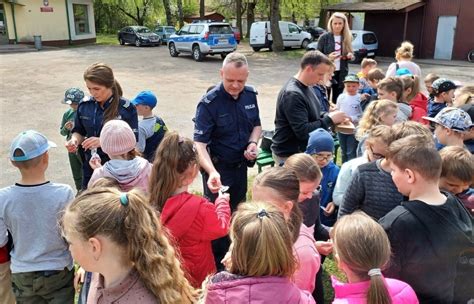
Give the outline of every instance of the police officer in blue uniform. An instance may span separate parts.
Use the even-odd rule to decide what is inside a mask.
[[[247,187],[247,165],[255,162],[258,152],[257,142],[261,134],[261,125],[257,100],[257,92],[253,87],[245,85],[248,75],[248,64],[246,58],[243,54],[234,52],[226,56],[220,71],[222,82],[203,96],[197,107],[195,119],[194,139],[199,156],[203,175],[204,193],[211,201],[215,200],[218,191],[222,185],[229,186],[231,210],[235,210],[238,204],[246,199]],[[227,240],[220,240],[213,244],[215,257],[218,268],[221,266],[220,261],[228,249]]]
[[[100,157],[102,165],[109,160],[108,156],[100,149],[100,143],[99,138],[101,130],[105,122],[114,119],[120,119],[128,123],[135,134],[138,141],[138,118],[135,106],[129,101],[122,97],[122,90],[119,84],[115,79],[111,68],[106,65],[101,63],[91,65],[85,72],[84,77],[85,81],[91,95],[91,97],[87,97],[79,104],[72,131],[71,139],[65,144],[69,152],[75,152],[80,144],[85,151],[85,160],[83,163],[83,180],[82,189],[86,189],[93,172],[89,164],[92,155],[91,151],[96,151]]]

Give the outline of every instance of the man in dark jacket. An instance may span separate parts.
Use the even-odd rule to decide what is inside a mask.
[[[310,51],[303,56],[298,73],[287,82],[278,95],[275,120],[275,134],[273,137],[272,152],[277,163],[281,164],[291,155],[305,151],[310,132],[318,128],[322,128],[327,129],[334,124],[338,124],[346,120],[347,116],[342,111],[335,111],[321,115],[321,108],[320,103],[315,94],[312,87],[320,82],[333,64],[325,55],[318,51]]]

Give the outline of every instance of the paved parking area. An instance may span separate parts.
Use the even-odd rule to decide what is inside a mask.
[[[59,103],[66,88],[77,86],[86,89],[81,75],[87,66],[95,62],[106,62],[113,68],[116,78],[122,86],[125,98],[133,98],[140,90],[151,89],[157,94],[159,101],[156,111],[172,130],[178,130],[181,134],[191,137],[193,128],[192,120],[197,102],[209,86],[219,82],[219,69],[222,63],[220,56],[208,57],[202,62],[195,62],[190,56],[170,57],[166,46],[137,48],[133,46],[116,46],[88,46],[27,53],[0,54],[0,188],[13,183],[19,178],[18,172],[8,163],[8,151],[10,142],[14,136],[23,130],[32,128],[44,133],[60,147],[51,150],[50,165],[48,176],[51,180],[74,185],[70,174],[66,151],[62,146],[64,139],[59,133],[59,125],[63,113],[68,107]],[[248,47],[239,46],[248,56],[250,68],[249,84],[257,87],[263,128],[272,130],[276,99],[278,92],[287,79],[297,72],[299,60],[276,56],[272,54],[252,53]],[[428,62],[420,65],[424,74],[432,72],[464,82],[473,82],[474,68],[467,63],[462,66],[433,65]],[[385,70],[391,60],[385,59],[379,66]],[[358,67],[353,65],[351,71],[358,72]],[[198,182],[193,186],[200,188]]]

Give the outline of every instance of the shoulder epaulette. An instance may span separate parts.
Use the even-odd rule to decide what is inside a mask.
[[[247,91],[255,93],[257,96],[258,94],[258,93],[255,87],[250,85],[245,85],[245,88],[243,88]]]
[[[217,94],[216,90],[212,90],[210,91],[202,97],[201,101],[207,104],[211,103],[217,96]]]
[[[128,108],[129,107],[131,103],[128,99],[122,98],[122,99],[124,102],[124,104],[122,105],[124,108]]]

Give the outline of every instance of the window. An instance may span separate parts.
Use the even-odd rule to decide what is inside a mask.
[[[366,44],[373,44],[377,43],[377,39],[375,35],[370,33],[368,34],[363,34],[362,39],[363,37],[363,43]]]
[[[209,33],[212,34],[233,34],[233,32],[232,28],[228,25],[213,25],[209,27]]]
[[[289,25],[289,33],[295,33],[299,32],[299,30],[297,26],[290,24]]]
[[[88,7],[87,5],[79,4],[73,4],[74,23],[76,36],[77,35],[82,34],[89,34],[90,32],[89,24]]]
[[[185,26],[181,29],[179,33],[180,35],[184,35],[188,34],[189,30],[189,26],[187,25]]]

